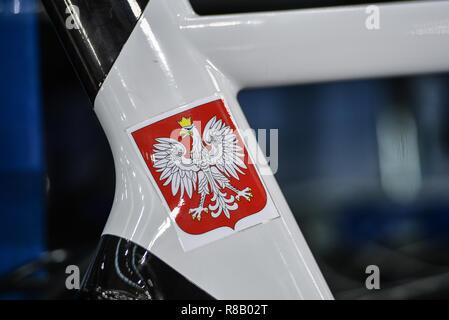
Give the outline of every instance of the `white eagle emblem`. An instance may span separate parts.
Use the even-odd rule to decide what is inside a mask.
[[[157,143],[153,145],[153,165],[157,172],[162,172],[158,180],[166,180],[162,186],[171,185],[171,191],[173,196],[180,192],[181,199],[185,193],[192,199],[193,192],[198,192],[200,196],[199,206],[195,208],[190,208],[189,213],[200,222],[202,212],[210,212],[212,217],[217,218],[223,213],[229,220],[230,212],[238,208],[238,201],[243,198],[250,202],[253,195],[249,186],[240,191],[230,183],[232,178],[239,180],[239,174],[246,175],[242,170],[247,169],[243,159],[242,147],[237,145],[238,140],[236,135],[228,124],[214,116],[207,123],[201,136],[196,126],[192,124],[191,117],[187,118],[183,117],[178,123],[182,128],[179,134],[182,138],[192,136],[192,147],[190,151],[190,157],[186,157],[187,150],[184,144],[168,137],[156,138]],[[209,206],[205,206],[206,196],[210,196]],[[227,188],[230,192],[228,196]]]

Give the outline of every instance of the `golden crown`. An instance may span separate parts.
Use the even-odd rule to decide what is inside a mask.
[[[191,121],[191,117],[188,118],[182,117],[183,118],[179,121],[176,122],[182,127],[187,127],[192,125]]]

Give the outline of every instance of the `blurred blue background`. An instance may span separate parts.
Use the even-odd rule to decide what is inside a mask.
[[[1,216],[0,231],[0,274],[19,264],[36,257],[45,249],[45,220],[44,207],[45,199],[44,180],[45,174],[44,159],[40,78],[40,56],[38,32],[38,17],[36,13],[36,3],[32,1],[9,1],[1,0],[0,5],[0,41],[1,45],[0,58],[0,96],[1,106],[0,129],[0,147],[1,151],[0,164],[0,212]]]
[[[278,167],[276,177],[319,264],[336,298],[449,298],[449,125],[449,77],[446,73],[384,79],[374,79],[248,90],[242,91],[238,97],[252,127],[256,129],[278,129]],[[105,137],[88,100],[39,2],[31,0],[0,0],[0,68],[1,72],[0,103],[2,114],[0,121],[0,298],[67,298],[72,296],[64,287],[65,266],[72,263],[86,268],[108,215],[114,194],[114,170],[111,153]],[[382,269],[382,290],[370,293],[364,288],[365,268],[372,263]]]

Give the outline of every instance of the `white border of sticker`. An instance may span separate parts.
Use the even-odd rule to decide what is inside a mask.
[[[193,102],[160,114],[126,129],[126,132],[132,143],[134,150],[137,154],[143,167],[153,186],[161,199],[168,214],[175,228],[182,247],[184,251],[189,251],[215,241],[226,237],[230,235],[264,222],[279,217],[279,213],[263,180],[260,175],[259,171],[244,141],[241,141],[247,151],[248,155],[254,166],[259,179],[264,187],[267,197],[267,201],[265,207],[257,213],[252,214],[237,221],[233,229],[227,226],[223,226],[198,235],[189,234],[182,230],[177,224],[175,220],[176,214],[171,211],[166,200],[161,191],[160,188],[147,165],[132,135],[132,133],[154,123],[169,117],[219,99],[223,101],[224,106],[227,111],[237,130],[241,139],[240,131],[230,109],[228,107],[225,99],[221,94],[217,93],[206,98],[196,100]]]

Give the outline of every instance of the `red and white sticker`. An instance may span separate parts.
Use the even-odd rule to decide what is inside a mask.
[[[170,113],[151,119],[129,129],[128,132],[143,160],[151,181],[162,198],[175,225],[181,244],[186,251],[206,244],[247,228],[279,216],[277,211],[251,159],[229,111],[222,98],[215,96],[208,99],[179,108]]]

